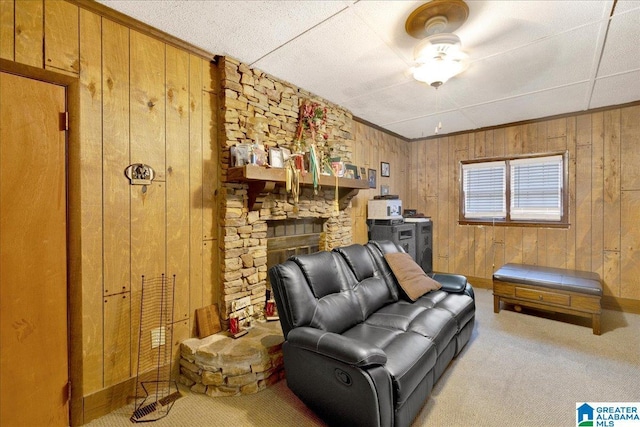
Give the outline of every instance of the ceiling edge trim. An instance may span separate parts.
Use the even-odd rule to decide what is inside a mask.
[[[379,131],[401,140],[404,142],[411,142],[412,139],[405,137],[387,129],[383,128],[380,126],[361,118],[356,116],[352,116],[352,119],[357,122],[365,125]]]
[[[66,0],[66,1],[100,16],[111,20],[126,27],[143,33],[175,47],[181,49],[210,61],[213,61],[215,55],[207,51],[142,22],[102,4],[92,0]]]
[[[409,142],[417,142],[455,136],[498,129],[535,123],[580,115],[589,114],[616,109],[625,108],[640,105],[640,100],[639,100],[621,104],[601,107],[580,111],[571,112],[534,119],[508,123],[492,126],[455,132],[446,134],[440,134],[427,137],[415,138],[408,138],[400,137]],[[385,131],[388,133],[391,131]]]

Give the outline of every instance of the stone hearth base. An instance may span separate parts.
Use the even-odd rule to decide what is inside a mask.
[[[256,393],[275,383],[284,377],[282,346],[284,339],[279,321],[258,323],[245,335],[235,340],[225,332],[210,336],[203,339],[192,338],[181,342],[180,382],[195,392],[204,393],[212,397],[223,396],[232,396]]]

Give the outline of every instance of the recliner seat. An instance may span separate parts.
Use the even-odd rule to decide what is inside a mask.
[[[370,242],[366,245],[353,245],[315,254],[296,256],[270,269],[269,273],[285,338],[283,349],[285,370],[288,387],[329,424],[373,426],[408,426],[420,410],[433,386],[453,358],[459,353],[470,338],[474,323],[475,307],[472,288],[462,275],[431,275],[442,284],[442,289],[427,293],[413,302],[406,299],[384,257],[384,253],[401,252],[402,248],[391,242]]]

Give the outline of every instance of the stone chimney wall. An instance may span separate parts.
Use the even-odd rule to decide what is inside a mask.
[[[249,118],[262,117],[267,119],[268,131],[260,138],[266,149],[270,147],[292,147],[297,127],[300,104],[308,99],[327,108],[327,130],[331,133],[327,143],[332,149],[332,156],[338,156],[347,163],[351,158],[354,144],[353,121],[351,113],[343,108],[228,57],[222,57],[219,61],[224,95],[222,101],[222,136],[220,142],[222,186],[218,195],[219,207],[221,275],[221,294],[218,300],[223,321],[227,321],[230,316],[239,316],[241,326],[262,318],[266,296],[267,262],[267,221],[300,218],[326,218],[320,244],[322,249],[327,250],[352,243],[352,226],[348,209],[338,210],[334,199],[335,187],[321,187],[315,194],[312,188],[305,187],[301,188],[297,212],[290,197],[282,187],[277,187],[264,201],[258,210],[248,210],[248,188],[247,184],[226,182],[226,172],[230,165],[230,147],[242,142],[253,143]]]

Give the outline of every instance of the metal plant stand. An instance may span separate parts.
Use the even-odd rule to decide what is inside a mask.
[[[174,403],[181,395],[178,390],[176,381],[171,379],[172,366],[173,318],[175,275],[169,280],[164,274],[151,280],[142,275],[142,287],[138,351],[137,376],[135,398],[135,408],[130,420],[134,422],[148,422],[155,421],[164,417],[168,414]]]

